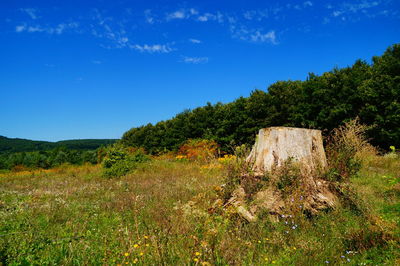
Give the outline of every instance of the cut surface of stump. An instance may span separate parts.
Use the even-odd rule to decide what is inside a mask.
[[[248,163],[253,163],[253,169],[256,174],[263,174],[281,166],[289,160],[298,161],[309,171],[326,168],[327,164],[320,130],[284,127],[272,127],[268,128],[260,129],[256,142],[250,154],[247,159]]]

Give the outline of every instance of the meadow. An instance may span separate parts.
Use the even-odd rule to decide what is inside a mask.
[[[347,185],[354,193],[359,209],[347,204],[313,217],[308,217],[299,213],[288,213],[279,217],[278,223],[262,217],[257,222],[249,223],[230,210],[214,211],[211,207],[220,195],[221,186],[226,180],[229,170],[228,164],[223,159],[201,162],[166,156],[153,158],[140,164],[135,170],[119,178],[103,178],[101,165],[70,166],[66,165],[51,169],[20,172],[5,172],[0,175],[0,265],[47,265],[51,264],[72,265],[133,265],[302,265],[400,265],[399,241],[400,231],[400,159],[396,156],[382,156],[372,155],[363,161],[361,171],[351,177]],[[295,198],[295,203],[301,205],[301,198]]]

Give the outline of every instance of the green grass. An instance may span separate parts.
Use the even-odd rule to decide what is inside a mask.
[[[359,174],[351,179],[351,185],[369,213],[363,215],[345,206],[310,219],[300,215],[282,218],[277,224],[261,218],[258,222],[249,224],[228,210],[223,213],[208,211],[218,196],[213,187],[221,185],[227,173],[224,168],[207,167],[191,162],[180,162],[165,160],[153,160],[143,164],[131,174],[117,179],[106,179],[101,177],[101,169],[96,166],[87,166],[56,169],[49,171],[19,174],[7,173],[0,175],[0,263],[13,265],[42,264],[84,265],[91,264],[210,265],[270,265],[321,265],[332,264],[367,265],[399,265],[400,198],[398,185],[388,181],[387,176],[398,177],[400,173],[400,160],[380,157],[366,164]],[[296,198],[296,203],[301,204],[301,200]]]

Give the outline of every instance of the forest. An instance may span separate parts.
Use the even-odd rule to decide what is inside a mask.
[[[66,163],[73,164],[78,164],[88,163],[95,164],[99,162],[105,152],[105,146],[115,143],[118,140],[112,139],[89,139],[67,140],[55,142],[26,140],[28,139],[9,138],[0,136],[0,169],[24,170],[26,168],[30,169],[41,168],[45,169],[61,165]]]
[[[209,103],[205,106],[185,111],[168,120],[133,128],[123,134],[121,142],[128,146],[142,147],[149,153],[158,154],[168,150],[177,150],[187,139],[208,139],[216,141],[224,151],[229,151],[233,146],[252,143],[256,134],[260,128],[275,126],[283,126],[321,129],[326,136],[333,129],[352,119],[358,117],[361,123],[368,126],[367,135],[372,144],[384,150],[389,150],[390,145],[400,146],[400,43],[388,47],[382,56],[373,56],[371,63],[359,59],[351,66],[333,69],[320,75],[310,73],[305,81],[277,81],[265,90],[254,90],[249,97],[241,97],[230,103],[224,104],[220,103],[214,104]]]

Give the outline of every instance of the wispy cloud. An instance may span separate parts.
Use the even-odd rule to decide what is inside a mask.
[[[210,12],[200,13],[197,9],[193,8],[187,8],[185,9],[180,9],[173,12],[169,13],[166,14],[166,21],[176,20],[191,19],[195,21],[201,22],[214,21],[221,23],[224,21],[224,17],[222,13],[221,12],[211,13]]]
[[[93,60],[92,63],[98,65],[102,64],[102,61],[98,60]]]
[[[273,44],[277,44],[275,32],[276,31],[272,30],[266,33],[262,33],[261,31],[257,30],[256,31],[250,34],[249,37],[250,41],[255,42],[268,42]]]
[[[188,40],[192,43],[198,44],[202,42],[203,41],[196,39],[192,39],[192,38]]]
[[[209,60],[209,58],[207,57],[185,57],[187,56],[183,57],[182,62],[186,63],[195,64],[204,64],[208,62]]]
[[[37,11],[38,13],[37,9],[33,8],[24,8],[20,9],[20,10],[28,15],[31,19],[36,20],[38,18]]]
[[[130,45],[130,48],[137,50],[141,52],[156,53],[169,53],[173,51],[175,50],[168,45],[164,44],[158,44],[150,45],[146,44],[142,45],[134,44],[135,45]]]
[[[230,27],[232,37],[245,41],[257,43],[270,43],[275,45],[278,44],[276,37],[276,34],[274,30],[271,30],[267,32],[264,32],[260,29],[252,29],[242,25],[241,26],[237,26],[233,24]]]
[[[192,8],[188,9],[180,9],[173,12],[169,13],[166,15],[166,19],[167,21],[177,19],[187,19],[196,15],[198,15],[198,11],[196,9]]]
[[[389,7],[392,1],[372,0],[360,0],[358,1],[341,3],[337,5],[330,4],[325,7],[330,11],[330,16],[323,18],[324,24],[331,22],[335,19],[339,19],[342,21],[359,21],[363,16],[369,18],[374,18],[378,16],[391,16],[396,17],[398,13],[397,11]],[[386,10],[382,10],[383,7]]]
[[[155,20],[154,15],[153,15],[151,10],[150,9],[146,9],[144,12],[145,19],[147,23],[152,24],[156,21]]]
[[[57,25],[53,26],[45,26],[39,25],[29,26],[25,24],[15,26],[15,31],[18,33],[24,32],[33,33],[42,32],[50,34],[61,34],[66,30],[74,29],[78,28],[79,24],[75,22],[70,22],[72,23],[61,23]]]

